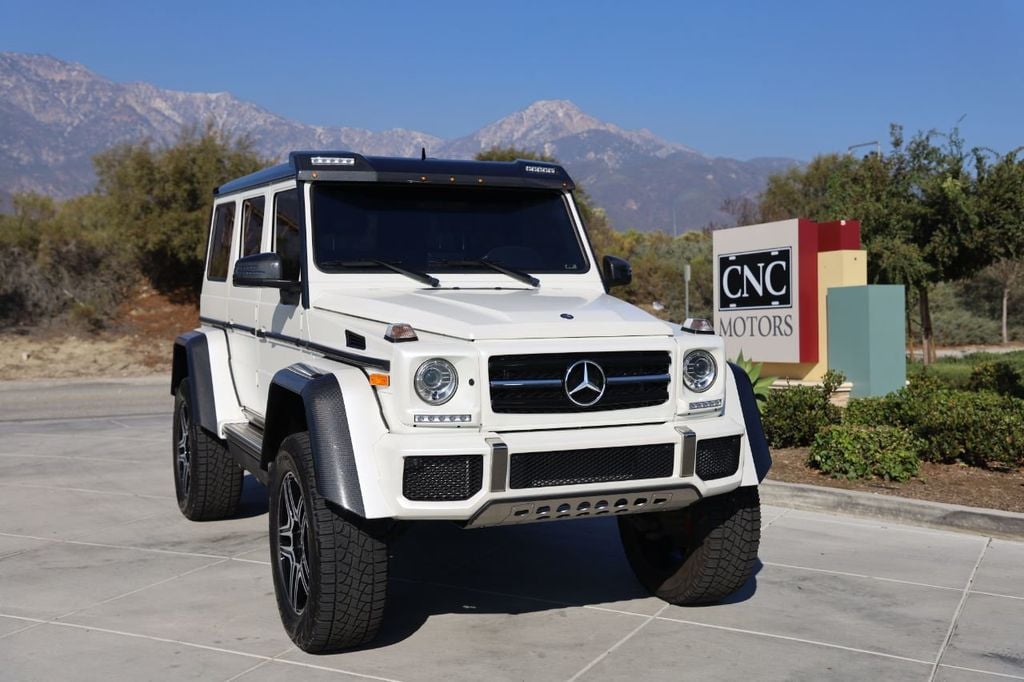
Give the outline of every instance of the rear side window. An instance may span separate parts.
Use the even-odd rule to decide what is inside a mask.
[[[274,198],[275,206],[275,251],[281,256],[284,278],[298,281],[300,269],[301,237],[299,221],[298,200],[298,194],[296,189],[277,193]]]
[[[208,269],[208,280],[226,281],[227,277],[234,223],[235,211],[235,202],[221,204],[216,207],[214,213]]]
[[[253,255],[261,252],[265,202],[265,198],[261,196],[244,200],[242,207],[242,257]]]

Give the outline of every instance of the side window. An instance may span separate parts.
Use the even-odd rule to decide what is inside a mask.
[[[235,202],[229,202],[217,206],[214,212],[208,267],[208,280],[226,281],[227,277],[234,223],[235,211]]]
[[[281,256],[283,268],[283,274],[286,279],[295,280],[299,279],[300,268],[301,240],[298,206],[298,194],[296,189],[275,193],[275,251]]]
[[[260,252],[262,239],[265,202],[265,198],[261,196],[244,200],[242,207],[242,257],[249,256]]]

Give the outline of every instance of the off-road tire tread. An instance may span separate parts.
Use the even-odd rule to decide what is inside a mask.
[[[322,498],[316,490],[313,460],[308,433],[303,432],[288,437],[280,447],[293,455],[301,475],[306,481],[306,500],[318,550],[310,554],[310,561],[317,561],[318,570],[311,567],[311,575],[319,575],[319,585],[313,588],[304,615],[312,618],[312,623],[296,629],[292,640],[307,653],[328,653],[365,644],[375,638],[383,620],[387,591],[388,557],[386,534],[379,532],[374,523],[359,518],[335,507]]]
[[[751,576],[758,556],[761,522],[759,495],[756,487],[742,487],[732,493],[706,498],[692,507],[674,512],[664,512],[662,523],[678,523],[683,514],[693,514],[693,531],[697,537],[702,539],[674,574],[659,584],[653,584],[649,573],[635,563],[641,560],[625,541],[626,552],[638,576],[653,593],[670,603],[680,605],[697,605],[717,602],[739,590]],[[630,521],[629,517],[623,517],[619,524]]]
[[[227,519],[236,515],[240,503],[245,473],[232,458],[225,444],[202,428],[197,422],[195,406],[189,405],[192,434],[192,468],[189,498],[180,506],[184,515],[192,521],[209,521]],[[175,406],[175,419],[177,419],[179,401],[188,401],[188,378],[179,383]]]

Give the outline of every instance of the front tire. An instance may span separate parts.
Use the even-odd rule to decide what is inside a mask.
[[[757,487],[741,487],[731,493],[706,498],[684,509],[622,517],[618,519],[620,535],[628,560],[641,583],[654,594],[672,604],[691,605],[717,602],[739,590],[751,576],[758,554],[760,534],[760,505]]]
[[[186,378],[180,382],[176,393],[172,431],[173,437],[172,461],[174,470],[176,496],[179,508],[185,517],[194,521],[205,521],[229,518],[236,514],[241,497],[244,472],[234,461],[221,441],[205,431],[196,421],[194,407],[190,400],[190,381]]]
[[[367,643],[375,637],[382,622],[386,597],[388,562],[386,535],[369,522],[332,507],[317,492],[312,454],[307,432],[285,438],[271,471],[269,512],[271,559],[275,592],[283,626],[294,643],[308,653],[327,653]]]

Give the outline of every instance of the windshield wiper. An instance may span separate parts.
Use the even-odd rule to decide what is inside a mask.
[[[440,281],[436,278],[426,273],[406,268],[402,266],[400,262],[389,262],[377,259],[370,259],[360,261],[354,260],[348,261],[342,260],[326,261],[318,264],[325,267],[365,267],[375,265],[382,267],[416,280],[435,288],[440,287]]]
[[[484,258],[479,259],[457,260],[443,260],[437,261],[438,264],[447,265],[482,265],[502,274],[509,276],[533,287],[540,287],[540,280],[526,272],[519,270],[507,267],[495,261]]]

